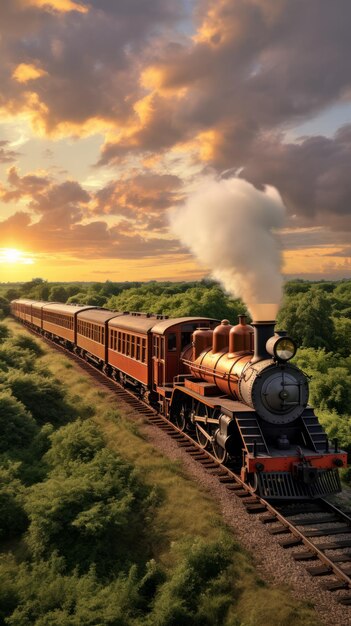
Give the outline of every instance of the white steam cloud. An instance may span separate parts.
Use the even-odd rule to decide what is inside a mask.
[[[210,270],[213,277],[218,280],[232,296],[243,298],[254,320],[259,321],[275,319],[282,295],[281,254],[274,230],[283,226],[286,211],[279,192],[269,185],[262,192],[243,179],[233,178],[217,180],[213,177],[202,180],[198,189],[189,195],[185,206],[170,213],[171,229],[203,266]]]

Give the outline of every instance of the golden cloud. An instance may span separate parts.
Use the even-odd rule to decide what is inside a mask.
[[[25,83],[29,81],[34,80],[47,75],[47,72],[39,68],[32,64],[21,63],[17,66],[12,75],[15,80],[20,83]]]
[[[72,11],[76,11],[82,13],[87,13],[89,10],[89,8],[77,3],[72,0],[28,0],[28,5],[43,8],[50,8],[63,13]]]

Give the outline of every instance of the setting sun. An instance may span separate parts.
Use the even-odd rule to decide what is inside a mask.
[[[0,248],[0,263],[14,264],[29,265],[34,263],[33,259],[26,253],[16,249],[12,248]]]

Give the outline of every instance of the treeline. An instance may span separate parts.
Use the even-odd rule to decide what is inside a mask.
[[[160,282],[152,281],[147,283],[135,282],[116,283],[108,281],[104,283],[85,283],[51,284],[38,278],[22,285],[7,287],[3,284],[0,294],[0,307],[6,315],[9,310],[9,304],[11,300],[20,297],[38,300],[96,306],[123,311],[136,311],[156,313],[161,313],[172,316],[203,315],[214,317],[228,316],[234,318],[246,309],[240,300],[234,300],[228,297],[215,281],[205,280],[198,282]]]

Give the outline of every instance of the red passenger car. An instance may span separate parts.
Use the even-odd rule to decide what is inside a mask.
[[[44,332],[50,333],[56,337],[65,340],[65,342],[72,345],[76,344],[76,318],[78,313],[87,309],[93,309],[97,307],[89,306],[82,306],[67,304],[54,303],[52,304],[47,304],[43,307],[42,314],[42,328]]]
[[[32,323],[32,304],[37,302],[30,299],[18,299],[11,302],[11,313],[16,317],[20,319],[25,322]]]
[[[104,365],[108,360],[107,345],[108,321],[118,316],[124,314],[107,310],[97,309],[88,309],[86,308],[77,314],[77,339],[76,343],[77,349],[77,353],[83,357],[87,357],[91,360],[100,365]]]
[[[108,361],[113,377],[123,383],[130,382],[138,388],[141,393],[142,393],[152,386],[151,350],[152,342],[151,331],[157,317],[146,314],[126,314],[114,318],[108,321]]]

